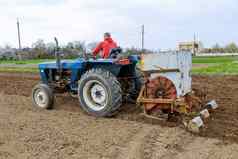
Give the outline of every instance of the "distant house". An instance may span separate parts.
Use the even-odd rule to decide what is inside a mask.
[[[9,59],[7,60],[13,59],[17,59],[17,49],[9,48],[3,48],[5,49],[1,49],[0,52],[0,59]]]
[[[177,50],[180,51],[187,51],[191,52],[195,55],[199,50],[199,43],[195,41],[189,41],[187,42],[179,42],[177,46]]]

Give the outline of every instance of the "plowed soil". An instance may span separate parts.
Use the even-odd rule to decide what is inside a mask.
[[[120,113],[116,116],[112,118],[97,118],[89,116],[80,109],[77,99],[73,99],[66,94],[61,95],[57,95],[56,100],[55,109],[48,111],[41,111],[32,107],[30,95],[32,87],[38,82],[39,78],[33,74],[24,74],[0,73],[0,159],[5,159],[9,158],[16,159],[23,159],[27,158],[34,159],[65,159],[80,158],[84,159],[89,158],[95,159],[99,158],[108,159],[138,159],[143,158],[147,159],[151,158],[155,159],[162,158],[207,158],[211,159],[222,158],[238,158],[238,76],[193,76],[193,88],[200,90],[207,89],[208,99],[215,99],[220,107],[213,113],[211,118],[206,124],[206,128],[198,135],[194,135],[185,131],[181,126],[173,126],[167,123],[159,123],[142,118],[140,109],[133,105],[124,105]]]

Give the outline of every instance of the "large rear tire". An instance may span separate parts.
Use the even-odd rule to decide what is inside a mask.
[[[137,99],[141,90],[141,89],[145,82],[145,79],[143,74],[140,69],[136,68],[135,71],[135,76],[134,74],[135,79],[133,79],[131,85],[132,87],[129,93],[130,93],[130,97],[134,103],[135,102],[136,102]]]
[[[122,103],[122,93],[120,84],[115,76],[111,73],[105,70],[101,69],[91,69],[82,76],[79,82],[78,94],[80,103],[80,105],[84,111],[85,111],[89,114],[98,117],[108,117],[113,115],[117,112],[120,107]]]
[[[38,108],[43,109],[52,109],[54,104],[54,95],[52,90],[48,85],[41,83],[39,84],[37,84],[32,90],[32,97],[33,105]]]
[[[142,71],[138,68],[136,68],[135,72],[136,76],[135,74],[136,78],[135,83],[135,89],[137,93],[138,96],[140,92],[143,85],[144,85],[145,81],[144,75],[143,75]]]

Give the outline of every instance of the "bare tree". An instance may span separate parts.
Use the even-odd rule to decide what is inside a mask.
[[[238,50],[237,45],[233,42],[229,44],[225,47],[225,51],[231,53],[233,53],[238,52]]]

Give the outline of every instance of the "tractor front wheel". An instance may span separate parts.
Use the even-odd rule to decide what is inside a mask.
[[[32,93],[32,97],[33,105],[38,108],[43,109],[49,109],[53,108],[54,102],[54,97],[52,89],[47,85],[45,84],[39,83],[41,84],[38,84],[33,88]]]
[[[79,82],[78,94],[79,96],[80,106],[88,113],[94,116],[99,117],[106,117],[114,115],[122,104],[122,93],[120,84],[115,76],[111,73],[105,70],[101,69],[92,69],[85,73],[81,78]]]

